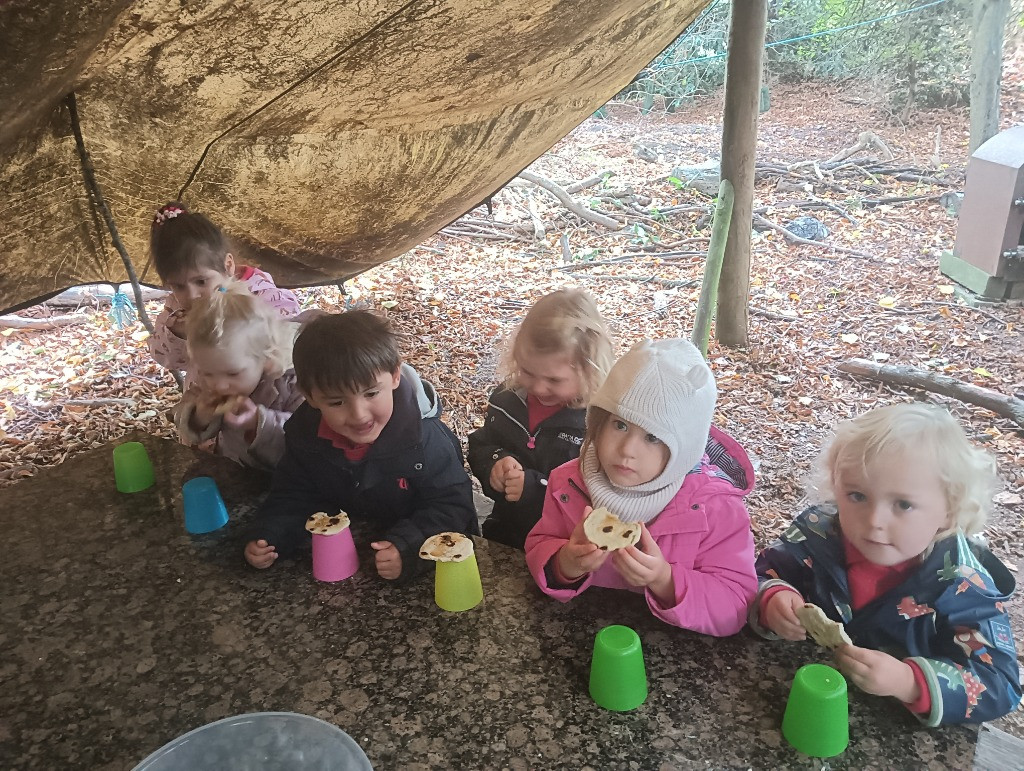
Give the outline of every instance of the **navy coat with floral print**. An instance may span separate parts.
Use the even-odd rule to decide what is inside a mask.
[[[835,506],[812,507],[801,513],[785,533],[759,555],[756,565],[760,586],[751,610],[751,626],[766,638],[775,636],[759,625],[757,616],[761,594],[773,586],[787,585],[799,592],[807,601],[819,605],[832,620],[841,621],[856,646],[879,650],[919,665],[927,681],[932,705],[929,714],[917,716],[928,726],[953,723],[978,723],[998,718],[1015,709],[1022,696],[1014,640],[1005,606],[1016,584],[1006,567],[988,549],[958,533],[939,541],[917,570],[908,579],[854,612],[851,607],[843,542]]]

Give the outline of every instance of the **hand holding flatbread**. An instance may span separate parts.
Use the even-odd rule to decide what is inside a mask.
[[[818,644],[829,649],[833,649],[845,644],[852,644],[852,640],[845,631],[843,624],[829,619],[821,608],[811,603],[806,603],[796,610],[796,614],[805,629]]]
[[[584,521],[584,532],[587,538],[603,551],[612,551],[634,545],[641,539],[641,524],[634,522],[623,522],[614,514],[604,507],[599,507],[591,512]]]

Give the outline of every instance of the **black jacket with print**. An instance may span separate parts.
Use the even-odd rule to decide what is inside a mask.
[[[495,501],[492,513],[484,522],[483,533],[485,537],[520,549],[524,548],[526,535],[541,517],[548,474],[562,464],[578,457],[584,434],[586,409],[582,408],[563,408],[540,423],[532,434],[528,431],[528,414],[525,391],[511,391],[499,386],[490,395],[484,426],[468,435],[468,461],[486,496]],[[516,502],[509,502],[489,484],[491,469],[499,459],[513,456],[524,467],[525,479],[522,497]]]

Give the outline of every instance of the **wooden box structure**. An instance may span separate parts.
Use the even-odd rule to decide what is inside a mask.
[[[968,164],[963,202],[960,210],[957,235],[953,252],[943,254],[940,264],[943,273],[982,297],[989,299],[1024,299],[1024,124],[1002,132],[981,145],[972,156]]]

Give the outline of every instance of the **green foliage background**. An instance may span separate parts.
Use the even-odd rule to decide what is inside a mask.
[[[972,0],[949,0],[927,7],[933,0],[770,0],[764,77],[767,84],[788,80],[850,81],[850,86],[894,115],[906,119],[912,108],[958,105],[968,102]],[[617,98],[637,101],[644,111],[662,107],[670,112],[698,96],[712,92],[723,86],[731,4],[728,0],[714,0],[692,26],[653,61]],[[1024,20],[1017,5],[1013,7],[1009,27],[1015,30]],[[882,18],[904,11],[914,11],[895,18]],[[822,36],[797,40],[813,34]]]

